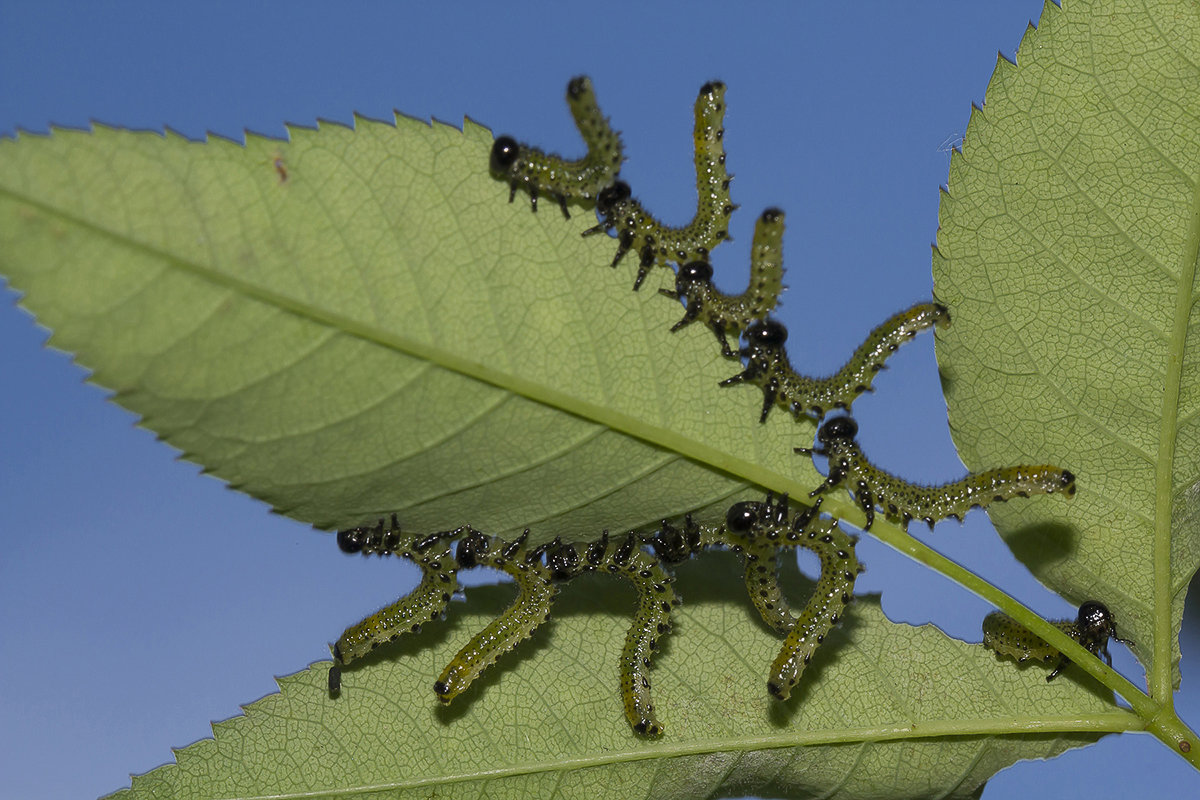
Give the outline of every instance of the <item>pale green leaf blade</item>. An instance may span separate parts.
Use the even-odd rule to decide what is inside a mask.
[[[1156,615],[1178,632],[1187,584],[1200,562],[1200,535],[1194,522],[1171,517],[1181,497],[1200,481],[1200,350],[1197,346],[1197,250],[1200,245],[1200,9],[1193,2],[1070,2],[1062,10],[1048,3],[1039,28],[1027,31],[1015,66],[1002,59],[988,88],[985,106],[972,115],[962,154],[954,157],[934,262],[936,294],[953,309],[954,325],[937,343],[955,440],[965,462],[974,469],[1028,461],[1059,463],[1079,475],[1079,494],[1069,508],[1014,503],[994,508],[993,518],[1018,556],[1047,584],[1073,599],[1103,598],[1113,609],[1122,632],[1137,641],[1143,656],[1167,628],[1154,629]]]
[[[631,269],[607,269],[616,245],[608,236],[580,238],[591,216],[578,211],[572,220],[505,201],[508,189],[485,172],[492,136],[474,123],[460,130],[401,117],[394,126],[359,118],[355,128],[294,129],[289,143],[250,136],[245,147],[221,139],[205,144],[104,128],[0,142],[0,268],[25,295],[22,302],[55,332],[51,343],[72,353],[152,429],[216,475],[289,515],[325,527],[354,525],[397,511],[407,526],[429,530],[470,521],[498,535],[534,525],[533,538],[593,538],[601,528],[639,527],[701,507],[723,505],[748,485],[734,474],[765,484],[816,483],[812,466],[791,453],[797,427],[781,413],[763,427],[755,419],[758,391],[750,386],[718,391],[716,384],[739,368],[714,352],[711,333],[696,325],[673,336],[667,331],[682,307],[656,294],[656,279],[639,293],[629,291]]]
[[[332,701],[325,692],[326,663],[280,681],[281,691],[246,708],[246,715],[214,725],[215,736],[176,753],[178,763],[137,778],[121,798],[299,796],[417,798],[430,797],[689,798],[739,795],[848,798],[969,797],[993,772],[1020,758],[1046,757],[1094,739],[1095,734],[1052,732],[1083,729],[1072,721],[1094,719],[1099,726],[1125,717],[1100,693],[1078,681],[1043,682],[1041,668],[1017,669],[978,646],[949,639],[931,626],[915,628],[888,623],[874,598],[863,598],[815,658],[794,701],[782,705],[769,699],[763,686],[780,641],[761,626],[740,591],[736,558],[715,553],[680,568],[680,591],[687,600],[652,672],[656,705],[669,730],[659,742],[647,743],[622,724],[615,663],[626,631],[631,593],[611,590],[611,579],[596,577],[565,586],[552,622],[448,708],[439,707],[430,686],[462,641],[510,601],[508,586],[469,589],[469,603],[453,605],[448,624],[429,627],[363,668],[346,671],[341,696]],[[791,585],[797,597],[812,587]],[[993,736],[1023,730],[1036,735]]]
[[[291,142],[198,143],[108,130],[29,138],[0,146],[0,263],[63,348],[71,350],[154,429],[218,475],[293,516],[333,527],[397,509],[410,526],[426,529],[470,521],[496,534],[535,524],[538,536],[592,537],[600,527],[637,526],[697,508],[718,510],[753,483],[803,491],[816,483],[810,463],[790,453],[812,430],[776,413],[765,427],[756,424],[757,391],[715,387],[738,367],[715,356],[711,334],[698,328],[667,334],[680,309],[647,289],[629,292],[630,271],[609,271],[613,242],[578,235],[590,222],[505,204],[506,189],[485,175],[489,133],[401,120],[397,127],[370,122],[295,131]],[[429,780],[448,787],[506,764],[553,764],[527,774],[556,781],[575,764],[594,766],[573,794],[628,780],[645,787],[643,766],[652,770],[656,797],[686,776],[717,793],[754,790],[789,795],[815,791],[870,797],[871,781],[892,780],[887,796],[969,793],[1001,763],[1056,752],[1075,738],[940,741],[1020,730],[1118,729],[1110,702],[1065,682],[1054,686],[933,631],[897,631],[868,603],[859,604],[844,648],[825,647],[798,700],[773,713],[761,686],[778,642],[749,621],[741,591],[725,577],[687,589],[689,605],[655,675],[671,737],[651,746],[633,737],[621,719],[613,665],[628,613],[572,612],[482,683],[463,710],[416,720],[411,709],[430,709],[429,684],[462,639],[500,606],[495,602],[461,616],[462,626],[403,645],[396,665],[384,658],[348,675],[346,703],[333,703],[320,690],[324,669],[298,681],[301,705],[244,740],[231,738],[240,723],[220,726],[218,742],[199,744],[189,770],[212,761],[214,772],[193,784],[193,793],[320,791],[409,781],[423,753],[435,758]],[[354,764],[391,767],[380,774],[308,773],[304,767],[327,768],[329,739],[365,743]],[[491,746],[462,757],[463,725]],[[369,714],[351,702],[354,688],[373,697]],[[579,673],[611,677],[582,692]],[[591,763],[616,751],[631,767]],[[258,789],[238,788],[247,771],[264,781]],[[263,708],[295,700],[290,682],[285,696],[263,700]],[[212,753],[227,746],[237,753],[219,762]],[[297,735],[298,719],[319,722]],[[898,737],[897,744],[855,744]]]

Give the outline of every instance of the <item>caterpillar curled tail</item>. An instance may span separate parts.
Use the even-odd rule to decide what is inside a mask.
[[[395,554],[418,565],[422,572],[421,582],[413,591],[346,630],[333,647],[334,664],[329,673],[329,691],[335,695],[340,689],[341,668],[364,656],[379,646],[395,639],[406,633],[419,631],[423,623],[439,619],[452,596],[458,589],[457,574],[458,568],[450,550],[450,540],[462,533],[461,529],[418,538],[414,534],[402,532],[394,514],[389,524],[381,520],[374,527],[360,527],[340,531],[337,535],[337,542],[342,552],[385,555]]]
[[[579,160],[569,161],[506,136],[496,138],[490,157],[490,170],[493,176],[508,183],[510,188],[509,202],[513,201],[518,187],[529,193],[532,210],[536,213],[539,194],[543,193],[556,201],[568,219],[567,199],[596,201],[601,191],[614,183],[623,160],[621,139],[601,112],[595,98],[590,80],[583,75],[570,80],[567,89],[567,101],[577,127],[587,146],[587,153]]]
[[[661,294],[686,302],[686,311],[682,319],[670,329],[674,332],[695,321],[701,321],[713,330],[725,356],[732,357],[736,355],[728,343],[727,334],[732,334],[735,338],[752,323],[763,320],[776,306],[783,288],[782,243],[784,212],[773,208],[765,211],[757,221],[752,244],[749,285],[745,292],[737,295],[725,295],[712,284],[713,267],[706,261],[693,261],[679,267],[674,291],[662,289]]]
[[[1017,497],[1028,497],[1034,494],[1063,494],[1070,499],[1076,491],[1075,477],[1071,472],[1051,465],[1009,467],[971,474],[961,480],[938,486],[928,486],[911,483],[875,467],[862,452],[855,439],[859,427],[850,417],[838,417],[825,422],[818,431],[819,448],[796,448],[797,453],[827,456],[829,461],[828,476],[823,484],[811,492],[811,497],[844,485],[866,516],[865,529],[869,530],[873,524],[876,507],[882,508],[888,518],[902,524],[905,530],[913,519],[923,520],[932,528],[936,521],[950,517],[960,520],[968,510]]]
[[[1045,662],[1057,661],[1055,668],[1046,678],[1048,683],[1058,676],[1069,662],[1068,658],[1054,647],[1003,612],[995,611],[986,616],[983,623],[983,645],[1001,656],[1007,656],[1021,663],[1030,660]],[[1113,616],[1105,605],[1097,601],[1087,601],[1080,606],[1077,618],[1054,621],[1053,625],[1080,644],[1095,656],[1102,656],[1110,667],[1113,661],[1107,647],[1110,639],[1129,644],[1129,640],[1117,637]]]
[[[870,389],[875,375],[884,368],[887,358],[923,330],[936,325],[949,325],[948,309],[936,303],[922,303],[894,315],[876,327],[840,370],[829,377],[815,378],[796,373],[784,348],[788,334],[785,326],[771,319],[754,322],[747,327],[745,335],[748,344],[740,353],[748,358],[745,370],[719,383],[722,387],[748,383],[759,387],[764,395],[760,420],[764,423],[771,409],[777,406],[789,411],[797,421],[808,414],[820,418],[833,409],[848,409],[857,397]]]
[[[616,230],[618,248],[611,265],[615,268],[631,250],[638,255],[639,263],[634,289],[638,289],[654,265],[666,267],[668,262],[708,261],[711,250],[728,237],[728,219],[736,207],[730,200],[729,187],[732,177],[726,170],[723,143],[726,86],[716,81],[703,85],[695,104],[694,136],[696,181],[698,197],[696,214],[687,225],[676,228],[659,223],[632,194],[629,184],[618,180],[599,194],[595,203],[602,223],[584,232],[586,236],[610,230]]]
[[[440,702],[447,704],[468,688],[479,675],[503,655],[531,636],[534,630],[550,618],[550,606],[557,593],[550,571],[540,560],[540,550],[526,550],[527,529],[516,541],[508,543],[473,530],[457,544],[456,561],[461,568],[484,566],[500,570],[513,577],[518,593],[512,604],[498,617],[477,634],[454,657],[434,684],[434,690]]]
[[[857,575],[863,571],[854,551],[855,540],[839,529],[835,521],[818,518],[819,504],[796,514],[789,522],[786,494],[779,503],[773,503],[769,495],[765,503],[749,502],[734,504],[727,513],[726,524],[732,542],[746,551],[746,582],[764,620],[788,636],[770,668],[767,685],[768,693],[776,699],[786,700],[802,676],[805,669],[831,629],[839,622],[852,598]],[[812,596],[794,620],[777,586],[777,556],[782,549],[802,547],[815,553],[820,560],[821,574]],[[767,551],[775,557],[766,560],[760,556]],[[752,582],[760,585],[758,592],[752,587]]]

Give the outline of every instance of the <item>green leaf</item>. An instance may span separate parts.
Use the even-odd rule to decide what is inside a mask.
[[[705,518],[765,487],[801,495],[820,481],[810,463],[790,451],[813,432],[778,413],[759,426],[757,389],[715,387],[735,370],[700,326],[669,334],[682,309],[654,293],[656,275],[638,295],[629,291],[632,265],[607,269],[615,244],[604,237],[581,238],[588,215],[532,214],[485,171],[491,133],[469,122],[462,130],[400,118],[392,125],[359,118],[353,128],[292,129],[290,141],[207,142],[102,128],[0,143],[0,267],[54,337],[154,431],[229,484],[318,527],[353,525],[396,510],[409,528],[431,530],[469,522],[499,536],[533,526],[535,539],[592,539],[601,528],[637,528],[696,509]],[[1101,734],[1144,724],[1089,681],[1052,683],[938,631],[890,624],[872,599],[861,599],[821,651],[792,702],[774,705],[762,689],[779,641],[752,618],[735,566],[715,554],[680,569],[684,606],[651,675],[667,737],[650,743],[631,734],[620,713],[615,664],[628,620],[628,597],[597,580],[569,585],[548,625],[445,712],[435,707],[430,684],[461,643],[503,607],[501,589],[475,590],[451,618],[347,671],[340,700],[325,693],[326,664],[281,681],[281,689],[178,755],[178,763],[137,779],[129,797],[319,794],[389,796],[690,796],[752,792],[784,796],[868,797],[971,796],[993,771],[1020,758],[1049,756]],[[983,448],[1016,443],[998,462],[1061,459],[1087,483],[1094,463],[1075,460],[1065,403],[1016,407],[994,374],[995,348],[973,363],[944,355],[958,432],[978,423]],[[1005,245],[982,226],[951,225],[965,161],[996,178],[1014,157],[981,149],[1015,133],[990,133],[977,113],[943,218],[943,255],[991,264],[991,251],[959,241]],[[990,303],[971,300],[988,277],[946,278],[939,263],[939,291],[957,315],[946,353],[988,325]],[[1194,548],[1154,534],[1104,556],[1111,535],[1086,534],[1094,569],[1138,569],[1147,548],[1175,545],[1179,576],[1194,572]],[[1037,42],[1046,52],[1094,50],[1093,39],[1048,23]],[[1010,406],[968,424],[955,393],[1006,394]],[[1056,107],[1050,91],[1042,113],[1063,123],[1091,107]],[[1055,558],[1066,572],[1080,572],[1074,539]],[[1077,531],[1089,506],[1083,494],[1060,530]],[[843,495],[825,503],[839,517],[862,519]],[[1118,621],[1142,635],[1133,607],[1118,606]],[[1062,513],[1062,502],[1024,505],[1025,513]],[[895,526],[876,522],[881,539],[904,542]],[[999,261],[1029,258],[1024,247],[1000,251]],[[978,195],[988,225],[1001,215]],[[1123,38],[1106,19],[1102,35]],[[1002,120],[1022,123],[1023,106]],[[1160,247],[1156,228],[1140,237]],[[1105,260],[1088,263],[1103,279]],[[1026,296],[1016,311],[1039,308]],[[1021,71],[1000,69],[1001,84]]]
[[[763,428],[747,409],[757,402],[754,388],[715,389],[738,368],[712,351],[711,334],[697,326],[673,336],[666,330],[682,311],[649,286],[632,294],[626,272],[607,269],[615,244],[607,237],[580,238],[589,221],[580,213],[570,220],[504,202],[508,189],[486,174],[491,134],[468,122],[465,131],[399,118],[396,126],[360,119],[354,128],[294,129],[290,143],[251,137],[245,147],[222,140],[204,144],[103,128],[3,143],[0,266],[53,335],[51,343],[78,356],[150,428],[214,474],[290,516],[325,528],[352,526],[394,511],[413,529],[436,529],[466,520],[498,536],[533,526],[533,538],[593,539],[600,529],[640,527],[746,493],[748,481],[778,485],[799,475],[815,486],[813,467],[791,452],[797,428],[781,413]]]
[[[608,268],[613,241],[578,236],[586,224],[503,202],[508,189],[485,175],[490,136],[469,123],[464,132],[400,119],[397,128],[361,119],[355,129],[296,130],[291,142],[208,143],[103,129],[0,143],[0,248],[4,268],[62,348],[71,350],[149,426],[218,475],[294,516],[330,526],[359,522],[395,507],[415,529],[439,529],[467,521],[497,534],[530,525],[543,537],[632,527],[694,509],[713,517],[735,496],[759,494],[747,480],[801,493],[818,482],[809,461],[791,454],[798,426],[781,413],[759,426],[756,389],[719,390],[715,383],[735,370],[700,326],[670,335],[679,307]],[[1066,682],[1047,706],[1046,692],[967,691],[987,709],[969,718],[965,698],[931,690],[941,678],[1012,686],[1027,676],[931,629],[906,633],[864,602],[854,621],[877,631],[854,662],[832,657],[805,679],[813,693],[769,713],[764,673],[780,643],[751,620],[737,574],[693,588],[656,675],[661,719],[676,732],[657,745],[637,740],[620,713],[614,664],[629,613],[573,613],[506,660],[474,698],[461,699],[448,717],[429,713],[432,680],[462,640],[499,606],[469,611],[461,626],[402,644],[417,663],[385,657],[347,676],[347,701],[333,703],[321,689],[325,668],[283,684],[284,696],[260,701],[263,709],[302,705],[268,727],[217,726],[218,744],[199,743],[181,761],[213,766],[186,791],[211,796],[243,772],[262,782],[250,792],[339,791],[364,784],[407,784],[420,762],[443,752],[420,773],[439,783],[511,769],[592,775],[563,797],[674,772],[679,755],[720,768],[704,782],[721,791],[761,786],[786,795],[888,776],[898,796],[931,786],[968,792],[1003,762],[1053,754],[1077,739],[1039,739],[945,747],[924,737],[1011,732],[1052,708],[1112,710],[1112,704]],[[778,774],[781,758],[808,765],[816,756],[796,745],[894,739],[923,741],[871,746],[871,755],[816,759],[829,770]],[[316,774],[300,742],[328,753]],[[298,718],[317,725],[307,740],[291,731]],[[138,781],[139,788],[182,773],[168,769]],[[420,725],[396,710],[425,708]],[[463,747],[480,730],[486,751]],[[287,159],[287,181],[279,180],[276,158]],[[1121,727],[1124,712],[1096,729]],[[581,695],[581,673],[596,685]]]
[[[247,708],[245,715],[214,725],[215,738],[177,752],[178,763],[139,777],[121,798],[302,796],[414,798],[439,797],[625,797],[651,800],[733,795],[858,797],[969,796],[991,773],[1019,758],[1048,756],[1095,738],[1076,733],[992,737],[984,734],[1041,728],[1027,710],[1036,706],[1039,718],[1112,711],[1111,703],[1074,680],[1047,685],[1040,676],[998,661],[980,647],[948,639],[933,627],[898,626],[885,620],[874,598],[862,598],[807,671],[797,703],[777,704],[765,692],[766,669],[780,642],[757,622],[740,589],[740,567],[731,555],[715,553],[680,569],[680,590],[686,601],[652,673],[657,706],[668,732],[658,743],[640,740],[625,726],[616,689],[616,663],[633,603],[633,592],[604,576],[565,586],[552,622],[447,709],[439,706],[429,686],[463,641],[502,609],[512,593],[508,586],[470,589],[467,603],[453,605],[448,625],[430,626],[363,667],[346,670],[340,698],[327,697],[325,662],[280,681],[281,692]],[[812,587],[790,583],[796,595]]]
[[[1151,692],[1161,696],[1178,683],[1178,634],[1187,584],[1200,563],[1200,530],[1191,511],[1200,478],[1200,365],[1197,259],[1200,229],[1200,14],[1195,3],[1073,3],[1061,10],[1048,4],[1039,29],[1027,31],[1016,66],[1001,59],[987,91],[987,105],[973,114],[963,150],[952,162],[948,194],[943,199],[934,268],[937,296],[951,307],[956,324],[937,342],[954,438],[964,460],[972,469],[1031,460],[1058,463],[1078,474],[1079,495],[1069,507],[1015,503],[993,508],[992,517],[1017,556],[1048,585],[1074,601],[1101,597],[1159,679]]]

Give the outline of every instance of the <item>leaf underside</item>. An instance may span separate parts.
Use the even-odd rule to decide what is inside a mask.
[[[249,136],[245,145],[101,128],[0,142],[0,268],[54,338],[183,456],[283,513],[326,529],[356,524],[396,511],[410,529],[433,530],[468,522],[498,536],[533,527],[532,540],[593,538],[600,529],[642,528],[692,510],[711,520],[733,500],[770,488],[805,493],[820,477],[791,447],[811,441],[812,425],[776,413],[759,426],[757,389],[715,387],[737,369],[700,325],[669,334],[682,309],[656,294],[663,270],[638,294],[628,291],[634,259],[611,271],[612,239],[578,236],[592,221],[578,209],[567,222],[549,205],[537,216],[486,173],[491,133],[468,121],[463,129],[405,119],[292,129],[288,142]],[[1047,720],[1075,720],[1113,711],[1112,699],[1085,678],[1045,684],[1040,667],[1021,669],[935,630],[888,623],[872,598],[861,598],[818,655],[789,703],[768,701],[764,677],[780,642],[752,617],[733,558],[714,554],[680,568],[683,605],[651,675],[665,738],[651,743],[633,736],[621,716],[615,669],[632,598],[600,579],[568,585],[550,623],[448,709],[437,708],[430,685],[454,652],[507,602],[506,588],[475,589],[444,625],[433,625],[346,672],[342,698],[326,696],[324,663],[280,681],[281,690],[176,755],[179,763],[137,778],[126,796],[250,796],[320,793],[338,797],[619,796],[656,798],[732,795],[863,797],[972,796],[991,773],[1020,758],[1047,757],[1095,736],[1057,732]],[[1048,177],[1080,149],[1068,133],[1051,131],[1061,150],[1007,142],[1042,117],[1069,125],[1085,107],[1018,93],[1028,72],[1090,53],[1090,69],[1027,82],[1081,84],[1107,76],[1082,4],[1071,4],[1026,38],[1020,68],[1001,66],[954,166],[935,261],[939,299],[950,304],[956,323],[939,347],[956,436],[969,465],[1056,460],[1080,474],[1081,493],[1064,519],[1061,503],[1008,504],[998,518],[1015,548],[1044,580],[1077,598],[1103,592],[1135,639],[1149,641],[1147,553],[1171,522],[1153,516],[1154,491],[1183,492],[1196,481],[1189,427],[1192,385],[1186,318],[1197,237],[1195,203],[1180,205],[1181,189],[1151,193],[1138,170],[1172,178],[1148,153],[1166,151],[1195,187],[1196,76],[1175,65],[1190,90],[1155,89],[1175,104],[1177,128],[1157,130],[1138,169],[1113,158],[1129,200],[1120,234],[1086,227],[1099,201]],[[1173,540],[1173,604],[1196,567],[1195,527],[1180,514]],[[1167,352],[1183,357],[1178,407],[1170,425],[1147,380],[1161,382]],[[1180,442],[1166,476],[1145,468],[1167,429]],[[1084,272],[1050,267],[1084,263],[1097,285],[1084,303],[1071,301]],[[1118,279],[1101,265],[1141,261],[1145,274]],[[1134,46],[1103,16],[1104,46]],[[1131,361],[1140,384],[1123,383],[1115,353]],[[1121,98],[1154,92],[1135,79]],[[832,497],[826,507],[841,514],[850,503]],[[1154,216],[1133,202],[1151,195]],[[1157,324],[1152,337],[1129,321]],[[794,599],[812,587],[791,583]]]
[[[399,117],[397,127],[359,118],[354,128],[293,129],[288,143],[250,136],[245,146],[219,139],[205,144],[104,128],[23,139],[3,167],[4,270],[41,322],[55,331],[50,343],[72,353],[152,430],[212,473],[288,515],[323,528],[348,527],[396,511],[409,529],[434,530],[470,521],[487,532],[507,536],[531,525],[534,539],[592,540],[600,530],[642,527],[748,493],[746,477],[815,481],[816,473],[789,446],[812,436],[782,416],[759,427],[754,388],[716,389],[738,366],[714,354],[707,330],[666,331],[681,310],[649,287],[635,295],[607,265],[616,246],[608,237],[581,238],[585,213],[569,221],[504,201],[508,189],[485,173],[491,133],[468,121],[464,131]]]
[[[954,154],[934,260],[936,295],[953,310],[955,325],[936,343],[954,439],[966,465],[975,469],[1032,460],[1061,464],[1078,475],[1078,495],[1068,507],[1018,503],[991,507],[991,517],[1015,553],[1044,583],[1076,602],[1099,597],[1113,610],[1121,634],[1134,640],[1145,659],[1154,640],[1156,570],[1169,578],[1171,632],[1179,631],[1187,585],[1200,563],[1200,530],[1186,508],[1200,481],[1200,366],[1197,256],[1200,245],[1200,13],[1193,2],[1070,3],[1062,10],[1048,3],[1039,28],[1027,31],[1016,66],[1000,58],[983,106],[973,113],[962,152]],[[1177,685],[1177,638],[1171,643]]]
[[[974,736],[991,722],[1023,717],[1029,708],[1074,713],[1112,709],[1107,699],[1071,679],[1045,684],[1043,668],[1017,669],[979,647],[950,639],[931,626],[916,628],[887,622],[874,598],[859,598],[846,625],[836,630],[806,673],[800,692],[785,705],[770,700],[765,692],[766,669],[780,642],[758,623],[738,584],[739,567],[733,555],[716,553],[681,568],[679,586],[685,602],[652,672],[656,705],[668,731],[658,743],[639,739],[625,726],[616,689],[616,665],[634,593],[606,576],[567,585],[551,622],[449,707],[439,707],[431,687],[436,675],[461,644],[509,602],[511,588],[492,586],[468,590],[468,602],[453,604],[447,624],[429,627],[344,674],[341,696],[331,701],[326,692],[326,662],[280,681],[281,691],[246,708],[246,715],[214,725],[215,737],[177,752],[178,763],[134,779],[133,790],[122,797],[250,796],[328,791],[333,797],[568,797],[688,798],[731,795],[865,797],[969,797],[991,773],[1019,758],[1044,757],[1095,739],[1078,734]],[[947,739],[946,720],[972,720]],[[789,582],[798,596],[812,584]],[[272,754],[268,745],[283,741],[287,750]],[[900,736],[886,743],[862,741]]]

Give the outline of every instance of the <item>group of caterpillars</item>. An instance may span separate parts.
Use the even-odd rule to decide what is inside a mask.
[[[786,639],[767,676],[768,694],[786,700],[815,652],[850,602],[859,566],[851,539],[830,519],[819,518],[820,494],[843,485],[865,513],[869,531],[877,509],[906,528],[912,519],[933,523],[997,501],[1034,494],[1075,494],[1073,474],[1054,466],[1021,466],[985,471],[942,486],[918,486],[875,467],[858,448],[855,420],[843,415],[825,421],[817,431],[818,448],[795,448],[798,453],[828,457],[828,478],[809,495],[817,500],[793,514],[786,497],[733,504],[721,525],[698,524],[688,515],[679,526],[664,519],[656,531],[611,537],[607,530],[589,544],[554,540],[536,547],[526,545],[529,530],[510,543],[465,526],[431,535],[402,531],[396,518],[338,532],[338,545],[347,553],[398,555],[417,563],[424,575],[417,589],[345,631],[333,648],[335,663],[328,674],[331,694],[340,691],[341,668],[381,645],[440,617],[458,587],[457,572],[476,566],[496,568],[512,576],[519,592],[511,606],[460,650],[434,684],[435,695],[445,704],[461,693],[488,667],[547,620],[560,584],[587,572],[608,572],[628,578],[638,591],[638,606],[619,663],[621,695],[628,724],[639,734],[658,737],[663,731],[650,696],[649,667],[660,638],[671,629],[671,610],[680,602],[672,587],[671,566],[711,547],[728,547],[744,555],[746,590],[765,623]],[[841,370],[823,379],[795,372],[785,350],[787,328],[769,317],[782,293],[784,212],[768,208],[757,220],[752,243],[749,287],[740,295],[726,295],[712,284],[711,251],[728,237],[728,221],[733,211],[723,145],[724,83],[705,83],[695,103],[694,145],[698,207],[692,222],[676,229],[657,222],[618,177],[624,159],[620,137],[599,109],[588,77],[576,77],[567,86],[567,102],[588,151],[573,162],[502,135],[494,141],[489,167],[493,176],[509,185],[509,202],[524,189],[536,213],[539,196],[552,198],[569,219],[568,200],[593,204],[602,221],[583,235],[615,231],[617,246],[612,268],[633,251],[639,259],[633,289],[638,290],[651,269],[676,264],[674,289],[660,292],[686,305],[672,332],[698,320],[713,330],[724,357],[746,359],[744,369],[719,385],[753,384],[763,392],[760,422],[778,405],[798,420],[822,419],[832,409],[848,409],[899,346],[927,327],[950,324],[948,310],[938,303],[922,303],[894,315],[874,329]],[[1065,656],[998,611],[984,621],[985,646],[1020,661],[1060,659],[1049,681],[1064,668]],[[799,546],[810,549],[820,558],[821,575],[812,597],[798,615],[793,615],[778,583],[779,558]],[[1056,624],[1093,653],[1108,657],[1107,640],[1117,638],[1109,609],[1092,600],[1081,607],[1078,619]],[[735,351],[730,337],[747,343]]]
[[[832,521],[818,518],[819,503],[792,515],[786,495],[776,501],[769,494],[764,502],[746,501],[731,505],[722,524],[696,524],[688,514],[678,526],[665,519],[652,534],[627,533],[612,538],[606,530],[594,542],[579,544],[555,540],[536,547],[526,545],[529,529],[512,542],[483,534],[469,526],[427,535],[402,531],[397,520],[338,532],[338,546],[347,553],[399,555],[417,563],[424,575],[416,590],[345,631],[333,648],[335,663],[329,674],[330,691],[339,691],[340,668],[382,644],[440,617],[458,586],[458,571],[478,566],[492,567],[512,576],[519,592],[510,607],[471,639],[447,665],[433,686],[438,699],[445,704],[461,693],[489,666],[547,622],[559,585],[587,572],[611,573],[632,581],[638,593],[638,610],[628,632],[619,662],[620,692],[628,724],[638,733],[657,737],[663,730],[651,701],[649,671],[659,639],[671,630],[671,612],[680,601],[673,589],[672,566],[707,548],[727,547],[742,554],[749,597],[767,625],[787,637],[770,670],[767,687],[772,697],[787,698],[816,650],[852,598],[854,582],[861,569],[854,553],[854,541]],[[814,596],[796,617],[777,584],[779,556],[800,546],[818,554],[822,570]]]

